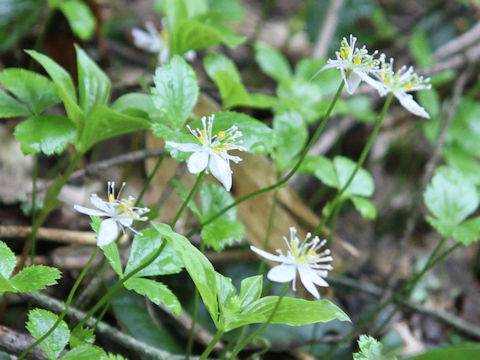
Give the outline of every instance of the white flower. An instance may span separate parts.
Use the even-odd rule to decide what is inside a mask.
[[[357,38],[350,34],[350,39],[349,43],[345,37],[341,42],[340,51],[336,52],[336,60],[329,59],[326,65],[321,68],[314,76],[323,71],[330,68],[337,68],[341,73],[348,93],[353,94],[358,87],[361,81],[366,79],[370,73],[374,73],[378,70],[379,60],[374,58],[377,53],[376,50],[373,54],[369,54],[365,46],[360,49],[355,47],[355,45]]]
[[[227,191],[230,191],[232,183],[232,172],[230,168],[230,160],[237,163],[243,160],[239,157],[228,154],[228,150],[238,150],[243,151],[247,150],[243,146],[239,145],[242,141],[237,139],[243,135],[235,125],[224,131],[219,131],[213,135],[213,123],[215,115],[210,116],[201,118],[203,129],[198,129],[192,130],[188,124],[187,126],[190,131],[198,140],[201,144],[191,143],[178,143],[167,140],[166,145],[183,152],[194,152],[187,161],[187,166],[190,173],[195,174],[202,172],[204,170],[210,171],[214,177],[218,179],[223,185]]]
[[[421,117],[430,118],[429,114],[418,104],[408,92],[426,89],[430,89],[429,78],[425,79],[415,73],[413,67],[402,66],[396,73],[393,70],[393,57],[389,62],[385,62],[385,57],[383,54],[380,58],[381,65],[379,71],[373,74],[378,80],[370,78],[366,79],[365,81],[379,92],[380,96],[384,96],[391,91],[397,99],[398,99],[402,106],[412,113]]]
[[[161,64],[169,62],[170,54],[168,40],[168,33],[164,24],[164,29],[160,33],[152,22],[146,22],[145,25],[146,31],[136,28],[132,29],[131,33],[134,45],[140,49],[154,54],[158,54],[158,63]],[[197,54],[192,50],[191,50],[184,54],[184,58],[189,61],[193,61]]]
[[[321,241],[317,236],[310,240],[311,234],[309,233],[304,241],[300,244],[299,240],[296,236],[296,229],[290,226],[290,241],[285,236],[284,239],[288,248],[286,256],[281,250],[277,249],[278,255],[274,255],[253,246],[251,246],[251,250],[269,260],[282,263],[274,267],[268,272],[267,276],[271,281],[283,283],[293,281],[293,291],[296,290],[296,275],[298,271],[302,283],[308,292],[310,292],[315,298],[319,299],[320,295],[315,285],[327,287],[328,283],[324,279],[333,268],[329,263],[334,259],[330,255],[330,250],[327,249],[317,254],[318,249],[325,245],[326,240]]]
[[[110,243],[116,239],[119,233],[119,229],[128,228],[134,232],[137,233],[131,226],[135,220],[145,221],[148,218],[141,216],[151,210],[147,208],[134,207],[134,199],[131,195],[126,199],[117,199],[115,196],[115,182],[107,182],[108,201],[104,201],[95,194],[91,194],[90,201],[97,209],[91,209],[78,205],[74,205],[74,209],[82,213],[93,216],[108,217],[100,223],[97,240],[97,245],[102,247]],[[120,195],[126,183],[122,183],[118,196]]]

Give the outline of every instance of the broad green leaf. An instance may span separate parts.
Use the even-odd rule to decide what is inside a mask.
[[[469,343],[461,343],[456,345],[452,345],[433,349],[423,354],[411,357],[406,360],[468,360],[472,360],[477,359],[480,353],[480,343]]]
[[[15,268],[16,264],[16,259],[15,255],[7,245],[2,241],[0,241],[0,275],[4,277],[5,279],[9,279]]]
[[[480,217],[476,217],[465,221],[454,228],[452,236],[458,241],[467,246],[474,242],[478,241],[480,238]]]
[[[475,100],[467,98],[461,98],[458,103],[452,122],[447,132],[446,144],[450,145],[454,145],[463,150],[467,153],[473,156],[480,157],[480,143],[478,140],[480,136],[480,125],[478,121],[480,117],[480,103]]]
[[[240,295],[239,296],[242,307],[245,308],[249,305],[254,301],[258,300],[261,296],[263,288],[262,289],[263,283],[263,275],[257,275],[242,280],[241,285]]]
[[[268,75],[272,78],[279,82],[289,79],[292,75],[291,67],[287,60],[283,54],[266,43],[261,41],[256,41],[254,45],[255,55],[255,59],[264,73]]]
[[[188,11],[188,7],[186,3],[187,0],[155,0],[155,7],[157,11],[161,13],[165,16],[168,30],[171,37],[173,33],[174,35],[174,30],[178,23],[188,18],[189,14]]]
[[[284,113],[275,115],[273,121],[273,128],[275,148],[274,147],[273,157],[276,163],[278,171],[280,172],[285,170],[292,165],[292,162],[295,158],[303,149],[308,138],[308,131],[303,118],[297,111],[290,111]]]
[[[1,295],[5,292],[17,292],[17,289],[13,286],[9,280],[1,275],[0,276],[0,295]]]
[[[320,179],[324,183],[328,186],[338,189],[339,188],[339,184],[337,176],[331,160],[323,156],[313,156],[307,155],[301,165],[299,171],[308,175],[314,175]]]
[[[77,145],[77,149],[83,152],[89,149],[98,142],[127,133],[136,131],[149,129],[151,125],[150,121],[145,119],[124,114],[115,111],[102,104],[97,104],[89,114],[85,122],[84,128],[82,132],[81,137],[78,141]]]
[[[209,312],[211,317],[215,324],[217,324],[218,316],[218,308],[216,282],[216,277],[214,268],[207,258],[196,248],[192,245],[188,239],[172,230],[168,225],[159,223],[152,222],[153,226],[162,236],[166,238],[182,260],[185,267],[195,284],[204,303]]]
[[[39,74],[25,69],[15,68],[9,68],[0,72],[0,83],[8,90],[19,100],[31,110],[33,114],[39,115],[47,108],[60,102],[61,100],[57,92],[57,88],[53,82],[47,78]]]
[[[75,360],[90,359],[105,360],[107,359],[107,355],[104,350],[99,347],[93,345],[83,344],[85,345],[80,345],[71,350],[66,354],[59,359],[64,360]]]
[[[88,5],[81,1],[75,0],[64,0],[59,2],[58,6],[67,19],[74,34],[84,41],[89,40],[92,36],[95,30],[96,24],[95,18]]]
[[[320,322],[327,322],[336,319],[342,321],[350,321],[349,317],[338,307],[327,299],[312,301],[296,298],[284,297],[281,301],[270,323],[279,323],[294,326],[298,326]],[[244,325],[256,323],[263,323],[269,318],[278,300],[278,296],[268,296],[253,302],[239,314],[231,314],[230,318],[226,320],[225,326],[225,330],[229,331]]]
[[[127,333],[131,335],[136,339],[159,349],[165,350],[171,353],[179,354],[183,354],[185,349],[184,346],[173,333],[171,329],[165,327],[162,322],[154,322],[146,306],[145,297],[139,295],[132,291],[122,290],[112,300],[112,306],[114,310],[116,318],[122,329]]]
[[[396,356],[390,356],[382,354],[383,344],[372,337],[364,335],[361,335],[358,341],[360,352],[354,353],[352,358],[355,360],[396,360]]]
[[[332,71],[323,71],[319,73],[317,72],[326,64],[326,60],[322,59],[304,58],[297,63],[295,70],[295,77],[301,80],[312,82],[321,94],[326,95],[333,95],[337,90],[342,80],[340,72],[334,68]]]
[[[78,46],[75,46],[77,57],[77,61],[79,88],[79,104],[87,118],[94,107],[98,104],[107,104],[110,96],[111,84],[110,80],[100,67],[87,55],[85,51]]]
[[[31,114],[27,107],[18,101],[17,100],[0,89],[0,118],[20,117],[25,116],[30,116]]]
[[[82,111],[76,102],[77,98],[73,81],[67,71],[50,58],[33,50],[27,50],[26,52],[38,62],[42,65],[57,87],[58,92],[64,104],[69,119],[74,122],[77,127],[81,125],[83,120],[83,115]]]
[[[227,246],[233,244],[234,241],[238,241],[242,239],[244,234],[244,227],[240,222],[236,221],[237,216],[236,209],[232,208],[223,214],[218,218],[212,222],[202,227],[201,234],[202,240],[206,245],[212,247],[215,251],[220,251]],[[202,218],[205,219],[215,214],[225,207],[234,202],[232,195],[219,185],[211,183],[203,183],[200,188],[200,196],[202,207]]]
[[[352,196],[350,199],[354,205],[355,209],[360,212],[361,215],[366,219],[375,219],[377,215],[377,210],[375,206],[371,201],[367,199],[362,197]]]
[[[30,118],[18,124],[14,133],[15,137],[21,144],[22,151],[26,154],[32,154],[42,152],[47,155],[59,154],[63,152],[67,145],[74,142],[76,135],[76,129],[74,124],[67,118],[63,116],[53,115],[38,115],[40,116]]]
[[[459,171],[464,175],[467,181],[473,185],[478,186],[480,185],[480,163],[477,158],[471,155],[464,150],[455,146],[451,146],[444,150],[443,155],[449,167]]]
[[[475,187],[467,182],[462,174],[454,171],[442,172],[437,171],[431,181],[424,193],[424,200],[426,205],[430,211],[439,221],[447,226],[454,226],[459,224],[463,221],[476,210],[479,204],[479,199]]]
[[[221,305],[226,304],[228,300],[232,297],[236,295],[236,288],[233,286],[232,279],[224,276],[217,272],[215,273],[216,277],[216,288],[218,292],[218,296],[219,302]]]
[[[242,21],[244,13],[244,10],[240,0],[204,0],[209,9],[208,17],[218,22],[223,22],[227,23],[238,22]]]
[[[72,330],[69,342],[70,347],[73,348],[79,346],[81,346],[87,344],[94,344],[95,342],[95,333],[93,329],[91,328],[76,327]]]
[[[205,49],[212,46],[222,44],[226,45],[230,48],[234,48],[245,40],[245,37],[237,35],[229,28],[220,24],[207,23],[199,19],[188,19],[178,23],[174,30],[174,34],[171,38],[171,42],[170,46],[172,54],[182,55],[191,50],[198,50]]]
[[[241,141],[242,141],[241,145],[250,153],[267,154],[272,151],[273,141],[273,131],[265,124],[245,114],[231,111],[227,111],[223,112],[215,113],[215,120],[213,126],[214,133],[224,129],[224,131],[232,126],[236,126],[242,134]],[[192,128],[200,127],[200,121],[192,122]],[[238,154],[241,158],[241,153]]]
[[[153,253],[162,245],[162,237],[158,232],[153,229],[143,229],[141,233],[135,235],[131,248],[130,256],[127,263],[125,273],[127,274],[142,264]],[[134,275],[136,277],[163,275],[177,273],[181,271],[183,267],[182,261],[170,244],[167,243],[162,252],[151,264]]]
[[[416,96],[420,103],[430,115],[433,118],[440,115],[441,107],[441,103],[438,92],[434,88],[426,90],[423,90],[416,92]],[[429,121],[431,120],[426,120]]]
[[[142,278],[129,278],[124,284],[125,287],[130,290],[133,290],[139,294],[147,297],[154,303],[158,305],[165,304],[171,311],[177,315],[181,314],[181,307],[180,303],[175,295],[171,291],[167,286],[159,282],[153,280]]]
[[[416,64],[421,67],[426,67],[432,65],[434,62],[434,60],[431,53],[431,49],[429,43],[427,35],[421,29],[417,27],[413,33],[409,42],[410,52],[415,60]]]
[[[17,289],[17,292],[32,292],[44,289],[48,286],[57,284],[57,279],[61,278],[61,272],[57,268],[40,265],[33,265],[23,269],[13,277],[10,281],[12,285]]]
[[[166,123],[176,129],[183,128],[186,120],[191,116],[193,108],[198,100],[199,89],[195,72],[180,56],[174,56],[170,62],[158,68],[155,73],[154,80],[155,85],[151,90],[154,105],[160,112]]]
[[[152,96],[147,94],[139,93],[129,93],[120,97],[112,104],[111,108],[116,111],[130,115],[145,118],[149,118],[153,123],[161,121],[161,116],[159,113],[158,109],[154,106]]]
[[[18,45],[22,36],[32,31],[32,28],[41,21],[41,17],[43,6],[43,2],[39,1],[23,0],[2,0],[1,4],[0,19],[0,51],[3,51],[13,46]]]
[[[114,241],[102,247],[101,249],[113,270],[121,277],[123,276],[122,265],[119,251],[117,243]]]
[[[52,333],[40,344],[40,346],[49,359],[56,359],[60,354],[68,343],[70,335],[69,329],[66,323],[62,320]],[[58,318],[57,315],[46,310],[36,308],[30,311],[28,315],[28,321],[26,325],[27,329],[34,338],[38,339],[50,329],[54,325]]]
[[[367,197],[371,196],[374,191],[374,182],[372,177],[369,172],[362,168],[360,168],[350,184],[343,194],[343,198],[351,195],[355,195]],[[333,161],[333,163],[338,181],[339,189],[343,188],[346,185],[356,166],[356,163],[350,159],[342,156],[336,156]],[[318,176],[321,174],[317,173],[315,174]]]

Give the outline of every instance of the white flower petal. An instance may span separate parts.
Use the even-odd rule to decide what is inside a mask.
[[[133,223],[133,218],[131,217],[122,217],[114,219],[123,226],[126,227],[130,227]]]
[[[289,282],[295,279],[296,275],[296,267],[293,265],[289,265],[281,264],[274,267],[268,272],[267,276],[269,280],[282,283]]]
[[[389,91],[385,85],[381,82],[371,78],[370,76],[362,76],[362,80],[372,87],[377,90],[380,96],[384,96]]]
[[[314,296],[315,298],[320,299],[320,295],[312,279],[311,272],[307,266],[304,267],[302,266],[298,268],[300,276],[301,281],[304,286],[308,292]]]
[[[353,94],[355,92],[359,85],[362,79],[359,74],[355,71],[353,71],[350,75],[346,81],[345,86],[346,84],[346,89],[349,94]]]
[[[338,61],[334,61],[330,62],[325,65],[313,75],[311,79],[314,79],[317,75],[325,70],[332,68],[334,68],[338,66]]]
[[[209,168],[213,176],[219,180],[223,185],[227,191],[230,191],[232,184],[232,172],[230,168],[228,160],[223,159],[222,157],[214,153],[210,157]]]
[[[104,211],[93,209],[88,208],[78,205],[74,205],[74,209],[77,211],[87,215],[94,216],[108,216],[110,215],[104,212]]]
[[[279,262],[283,262],[283,257],[276,255],[274,255],[265,251],[260,249],[253,246],[250,246],[250,249],[259,255],[269,260]]]
[[[396,98],[397,98],[403,107],[412,113],[418,116],[426,118],[430,118],[429,114],[426,112],[424,108],[420,106],[417,102],[415,102],[412,96],[402,91],[403,92],[395,92],[394,94]]]
[[[110,243],[115,240],[118,235],[118,226],[115,220],[110,218],[110,219],[103,220],[100,225],[97,240],[97,246],[102,247],[109,244]]]
[[[209,159],[209,155],[208,150],[202,148],[202,150],[193,153],[188,160],[187,165],[188,169],[190,173],[195,174],[199,173],[204,170],[207,167]]]
[[[178,143],[170,141],[166,141],[166,146],[168,146],[174,149],[184,152],[197,152],[201,150],[202,146],[199,145],[194,143]]]
[[[110,216],[112,212],[108,202],[104,201],[95,194],[93,194],[90,196],[90,200],[93,205],[99,209],[103,211],[104,211],[107,216]]]

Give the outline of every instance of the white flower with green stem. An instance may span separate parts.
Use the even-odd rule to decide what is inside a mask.
[[[373,74],[376,79],[369,78],[366,82],[373,87],[379,92],[380,96],[384,96],[391,92],[398,99],[402,106],[410,112],[418,116],[426,118],[430,118],[429,114],[418,104],[408,92],[422,90],[432,88],[429,83],[430,79],[417,75],[412,67],[403,66],[396,72],[393,71],[393,65],[394,61],[392,57],[389,62],[385,62],[385,57],[383,54],[380,58],[381,65],[379,70]]]
[[[101,223],[98,231],[97,244],[100,247],[107,245],[117,238],[120,229],[124,231],[124,228],[128,228],[135,233],[137,233],[132,227],[133,222],[137,220],[146,221],[147,217],[141,216],[151,210],[144,208],[134,206],[134,197],[130,196],[128,198],[118,199],[125,185],[123,182],[116,198],[115,193],[115,183],[109,181],[107,184],[108,201],[105,201],[99,198],[96,194],[92,194],[90,198],[91,203],[98,209],[91,209],[78,205],[74,205],[75,210],[88,215],[92,216],[107,217]]]
[[[251,245],[251,250],[263,257],[269,260],[282,263],[270,269],[267,275],[268,279],[275,282],[284,283],[292,281],[292,290],[296,291],[296,285],[297,271],[300,277],[300,280],[308,292],[318,299],[321,298],[316,286],[328,287],[328,283],[324,279],[333,268],[329,263],[333,260],[329,249],[318,252],[326,243],[326,239],[321,241],[316,235],[312,240],[310,232],[301,243],[297,236],[295,227],[290,227],[290,241],[285,237],[283,238],[287,245],[287,251],[286,256],[281,249],[277,249],[278,255],[274,255]]]
[[[365,46],[358,48],[355,47],[357,38],[350,34],[349,42],[345,37],[341,42],[340,50],[336,52],[336,60],[329,59],[326,65],[321,68],[314,76],[323,71],[330,68],[335,68],[340,70],[342,76],[348,93],[353,94],[356,90],[362,80],[366,81],[369,76],[369,74],[374,73],[379,69],[379,60],[374,58],[378,51],[376,51],[370,55]]]
[[[230,166],[230,161],[237,163],[243,160],[240,157],[228,154],[228,151],[233,150],[245,151],[246,149],[240,145],[242,141],[238,139],[243,135],[235,125],[226,130],[213,133],[213,123],[216,115],[212,115],[208,117],[202,117],[203,129],[198,129],[192,130],[188,124],[187,126],[190,132],[195,136],[199,143],[178,143],[167,140],[166,145],[174,149],[184,152],[193,152],[187,162],[187,166],[190,173],[197,174],[205,170],[212,173],[213,176],[220,181],[227,191],[230,191],[232,184],[232,172]]]

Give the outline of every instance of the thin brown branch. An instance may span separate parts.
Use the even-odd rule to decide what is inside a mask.
[[[469,30],[461,35],[453,39],[447,43],[436,50],[433,55],[435,58],[440,59],[448,57],[458,52],[463,51],[465,52],[465,49],[480,40],[480,22],[476,22],[478,23]]]
[[[32,336],[25,334],[19,333],[5,326],[0,325],[0,349],[10,354],[16,355],[20,355],[25,349],[35,342],[35,340]],[[47,360],[47,357],[43,351],[40,346],[36,346],[26,357],[26,359],[39,360]]]
[[[324,17],[323,22],[323,26],[319,30],[318,36],[312,52],[312,57],[317,58],[317,59],[326,57],[328,50],[329,45],[337,27],[340,12],[344,4],[344,0],[330,0],[330,3]]]

